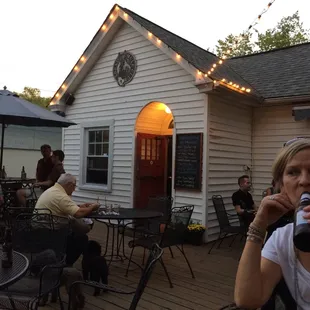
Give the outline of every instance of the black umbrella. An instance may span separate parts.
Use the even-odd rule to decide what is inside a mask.
[[[3,159],[4,135],[6,125],[20,125],[30,127],[30,126],[47,127],[68,127],[76,124],[52,112],[37,105],[31,103],[21,98],[17,95],[5,89],[0,91],[0,122],[2,125],[2,134],[0,160],[0,168],[2,167]]]

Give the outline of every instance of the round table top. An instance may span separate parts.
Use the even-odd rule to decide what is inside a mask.
[[[144,209],[128,208],[120,208],[119,210],[119,214],[107,214],[101,213],[101,212],[100,208],[99,211],[93,212],[87,216],[86,215],[87,218],[100,219],[121,220],[128,220],[141,219],[158,218],[164,216],[161,212]]]
[[[20,279],[25,274],[27,270],[29,265],[29,261],[26,256],[18,252],[14,251],[13,252],[13,262],[12,267],[8,268],[2,268],[1,261],[0,264],[0,289],[2,290],[7,287],[11,285]],[[0,250],[0,261],[2,258],[2,253],[3,255],[2,248]]]

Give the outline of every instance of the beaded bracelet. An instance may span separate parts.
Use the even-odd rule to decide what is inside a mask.
[[[265,234],[266,232],[256,226],[252,223],[251,223],[248,230],[248,233],[256,235],[262,238],[263,239],[265,238]]]
[[[245,240],[250,241],[256,243],[263,243],[263,238],[259,237],[256,235],[252,234],[248,234],[247,237],[247,239]]]

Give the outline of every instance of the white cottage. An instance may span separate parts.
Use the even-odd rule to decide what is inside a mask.
[[[122,7],[115,5],[85,51],[52,99],[51,108],[79,125],[63,130],[63,149],[66,155],[65,164],[66,171],[77,177],[78,185],[73,197],[78,201],[92,200],[99,197],[126,207],[143,207],[149,195],[172,195],[176,206],[191,204],[195,206],[193,218],[208,226],[206,241],[217,237],[218,225],[211,198],[215,194],[222,195],[228,209],[232,208],[231,195],[237,188],[237,178],[244,173],[251,175],[254,187],[254,199],[259,202],[263,190],[269,186],[271,179],[271,163],[282,143],[295,136],[308,134],[310,123],[306,119],[310,116],[309,109],[305,105],[310,97],[310,43],[249,56],[230,59],[225,61],[134,13]]]

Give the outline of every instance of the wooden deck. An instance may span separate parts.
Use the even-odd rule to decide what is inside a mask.
[[[145,290],[139,303],[138,309],[158,310],[161,309],[175,309],[180,310],[193,309],[197,310],[202,309],[216,310],[225,305],[233,302],[233,293],[234,281],[242,245],[237,239],[232,248],[227,247],[230,240],[225,240],[220,249],[215,249],[210,255],[208,252],[210,245],[198,246],[186,246],[186,252],[195,274],[196,279],[192,279],[190,272],[183,257],[177,249],[173,250],[175,258],[171,258],[169,251],[165,251],[164,256],[165,263],[175,288],[170,288],[169,284],[160,264],[157,265]],[[127,296],[110,293],[104,293],[97,297],[92,296],[93,290],[85,290],[86,301],[86,305],[85,309],[90,310],[107,309],[111,310],[128,309],[132,295]],[[127,264],[127,260],[123,263],[111,263],[110,270],[109,284],[121,288],[128,290],[135,290],[140,277],[140,270],[138,269],[129,272],[128,278],[124,277]],[[96,223],[93,230],[89,235],[90,239],[94,239],[102,243],[105,239],[105,229],[103,224]],[[60,309],[58,304],[50,304],[39,309],[53,310]],[[135,250],[135,260],[140,263],[142,259],[142,251]],[[68,298],[64,289],[62,289],[63,300],[67,303]],[[80,261],[75,266],[80,269]],[[109,303],[109,301],[117,304],[117,306]],[[130,238],[127,238],[126,246]]]

